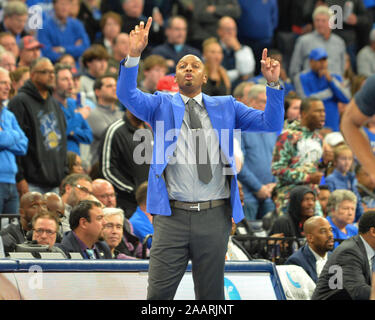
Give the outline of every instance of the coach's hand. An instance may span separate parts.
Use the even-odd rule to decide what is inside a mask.
[[[267,56],[267,50],[266,47],[263,51],[262,55],[261,66],[261,70],[263,75],[267,81],[267,83],[276,82],[280,81],[279,80],[280,72],[280,64],[278,61]]]
[[[139,25],[135,26],[134,30],[131,31],[129,35],[129,44],[130,48],[129,52],[129,56],[134,57],[139,57],[147,45],[148,43],[148,39],[149,31],[152,23],[152,19],[153,18],[149,17],[145,27],[143,21],[141,21]]]

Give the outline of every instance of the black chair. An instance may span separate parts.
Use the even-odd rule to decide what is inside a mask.
[[[18,224],[20,223],[20,214],[16,213],[18,214],[0,214],[0,231],[2,228],[2,219],[4,218],[8,218],[9,223],[11,223],[15,220],[17,220]]]

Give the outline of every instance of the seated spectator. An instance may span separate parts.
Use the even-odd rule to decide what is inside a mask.
[[[192,0],[193,8],[194,8],[192,18],[189,23],[191,26],[191,42],[195,44],[193,46],[200,49],[203,42],[206,39],[217,36],[217,28],[220,17],[221,18],[224,16],[228,16],[234,19],[240,18],[241,10],[240,6],[237,0],[209,0],[211,1],[203,0]]]
[[[116,208],[116,210],[120,210],[123,217],[122,222],[123,228],[121,240],[116,246],[117,251],[124,254],[128,256],[141,258],[142,254],[142,245],[137,237],[135,236],[132,224],[130,222],[124,215],[124,211],[117,207],[117,203],[116,194],[113,185],[108,181],[104,179],[95,179],[92,184],[93,188],[93,195],[107,208]]]
[[[119,259],[136,259],[135,257],[125,254],[121,252],[117,249],[123,237],[124,217],[123,210],[118,208],[104,208],[103,210],[105,223],[103,229],[103,236],[105,241],[108,245],[111,251],[112,258]]]
[[[83,53],[90,45],[90,41],[82,23],[82,22],[75,18],[69,17],[71,10],[72,0],[53,0],[54,11],[52,16],[45,18],[43,22],[43,29],[38,30],[38,39],[44,46],[42,50],[43,56],[48,57],[54,64],[62,54],[67,53],[71,54],[77,61]]]
[[[16,156],[22,156],[27,153],[28,143],[28,139],[20,127],[13,113],[8,110],[4,105],[4,102],[8,99],[11,81],[7,70],[0,68],[0,150],[0,161],[1,165],[0,170],[0,218],[2,213],[10,214],[19,212],[19,197],[16,185],[17,164],[16,160]]]
[[[115,208],[117,207],[116,194],[114,188],[110,182],[104,179],[95,179],[92,184],[93,192],[93,194],[105,207],[110,208]]]
[[[354,220],[355,216],[355,210],[357,202],[357,199],[354,193],[348,190],[335,190],[330,194],[327,206],[327,210],[329,214],[327,218],[332,227],[332,231],[335,239],[347,239],[355,235],[357,235],[358,231],[357,227],[353,225]],[[341,243],[335,242],[335,248]]]
[[[152,214],[148,213],[146,208],[147,194],[147,182],[143,182],[139,187],[136,192],[136,198],[138,205],[137,209],[129,220],[132,224],[134,229],[134,234],[143,242],[148,235],[153,235],[154,231],[152,223]],[[151,248],[152,241],[152,237],[147,240],[147,248]]]
[[[294,81],[298,94],[302,97],[314,97],[323,101],[325,107],[326,117],[325,126],[330,128],[334,131],[339,131],[340,116],[338,106],[338,102],[349,103],[351,96],[350,91],[343,86],[341,75],[333,74],[328,70],[328,54],[324,48],[314,48],[309,55],[310,70],[297,74]]]
[[[360,219],[359,224],[359,234],[345,241],[337,248],[333,252],[330,256],[318,280],[317,284],[311,300],[369,300],[371,291],[371,278],[373,266],[373,254],[375,246],[375,236],[374,232],[375,222],[375,211],[370,211],[365,213]]]
[[[97,44],[92,46],[85,51],[82,56],[82,63],[85,69],[83,74],[80,78],[80,91],[85,93],[86,97],[94,102],[98,102],[97,101],[94,88],[95,80],[99,78],[105,74],[108,67],[108,62],[109,56],[107,52],[103,46]]]
[[[303,225],[307,219],[315,215],[315,202],[316,198],[315,194],[313,190],[307,186],[297,186],[293,188],[290,194],[288,209],[287,213],[279,217],[275,220],[273,225],[270,231],[270,236],[285,237],[296,237],[298,238],[305,237],[303,230]]]
[[[44,200],[42,194],[38,192],[28,192],[23,195],[20,200],[20,207],[19,211],[20,215],[20,224],[10,224],[4,229],[0,231],[0,235],[2,238],[5,252],[12,252],[15,250],[16,244],[24,243],[27,239],[25,234],[32,229],[31,221],[34,215],[46,209],[46,205]]]
[[[370,31],[369,40],[369,45],[366,46],[361,49],[357,55],[357,72],[359,75],[363,75],[367,77],[372,76],[375,72],[375,29],[374,29]]]
[[[94,86],[93,86],[97,102],[97,107],[91,111],[90,115],[87,120],[92,130],[94,139],[90,147],[90,152],[89,161],[91,165],[94,165],[98,160],[100,142],[107,128],[114,122],[122,118],[125,112],[120,109],[117,104],[117,96],[116,92],[117,76],[106,74],[95,80]]]
[[[0,24],[0,32],[4,32],[4,31],[12,33],[15,37],[18,44],[21,38],[28,34],[25,29],[28,18],[28,6],[21,1],[8,1],[4,7],[3,14],[3,20]]]
[[[103,228],[105,223],[104,216],[102,209],[102,205],[98,202],[90,200],[82,200],[72,209],[69,220],[71,231],[64,235],[62,242],[58,245],[69,257],[69,252],[79,252],[84,259],[111,259],[112,255],[109,246],[103,241],[101,241]]]
[[[322,210],[322,212],[325,218],[328,216],[328,212],[327,207],[329,197],[331,193],[331,192],[328,186],[326,185],[321,185],[319,186],[318,197],[317,197],[320,204],[320,206]]]
[[[78,174],[84,174],[85,172],[82,166],[82,161],[79,155],[74,152],[70,151],[68,151],[68,157],[67,155],[68,163],[69,174],[77,173]]]
[[[55,84],[54,97],[64,112],[66,123],[67,147],[68,151],[72,151],[80,155],[80,144],[91,144],[93,140],[93,136],[92,131],[86,120],[88,117],[91,111],[90,107],[86,106],[78,108],[76,101],[71,97],[74,89],[74,85],[73,78],[70,66],[66,65],[56,64],[55,69]]]
[[[51,213],[58,217],[59,222],[59,226],[61,226],[61,223],[60,219],[64,216],[65,209],[65,205],[61,197],[57,194],[52,192],[48,192],[43,195],[43,201],[45,201],[47,210]]]
[[[278,137],[273,153],[272,165],[271,169],[273,174],[277,180],[276,188],[278,192],[276,203],[277,211],[281,214],[286,211],[288,198],[290,191],[297,185],[307,185],[314,190],[318,189],[323,173],[319,171],[319,164],[323,153],[322,146],[322,139],[318,131],[323,127],[325,119],[325,111],[323,103],[319,100],[315,98],[307,98],[302,101],[301,106],[301,121],[295,121],[288,126]]]
[[[63,229],[63,233],[70,230],[70,226],[69,219],[70,213],[73,207],[77,205],[80,201],[88,199],[92,193],[92,181],[90,177],[85,174],[71,174],[64,178],[61,184],[61,197],[65,205],[64,215],[61,220]]]
[[[346,145],[342,145],[335,148],[334,153],[334,171],[330,175],[325,178],[325,183],[329,188],[331,192],[332,192],[338,189],[342,189],[349,190],[353,192],[357,198],[356,205],[355,221],[357,222],[364,211],[361,202],[361,198],[357,188],[357,180],[355,174],[352,170],[353,162],[353,153],[350,148]]]
[[[187,22],[185,18],[181,16],[172,16],[168,21],[165,31],[166,37],[166,42],[152,49],[151,53],[157,55],[164,57],[167,61],[167,65],[169,69],[168,73],[174,73],[177,62],[184,56],[188,54],[192,54],[201,57],[200,51],[186,44],[187,31]]]
[[[166,74],[167,70],[167,65],[166,61],[162,56],[156,55],[149,55],[144,61],[142,68],[144,77],[140,84],[138,88],[143,91],[149,93],[153,94],[157,89],[157,85],[159,80]]]
[[[208,95],[213,96],[217,96],[226,95],[230,93],[231,89],[231,84],[229,78],[225,69],[221,65],[223,58],[223,52],[221,47],[216,38],[208,38],[203,43],[203,54],[205,70],[207,75],[207,81],[202,87],[202,92]]]
[[[312,14],[314,27],[314,31],[301,36],[297,39],[292,56],[289,69],[289,76],[293,79],[299,73],[305,70],[309,69],[309,55],[312,50],[316,48],[325,48],[328,54],[328,68],[329,72],[342,76],[344,72],[345,64],[346,45],[343,39],[337,35],[332,33],[329,21],[332,19],[333,12],[327,6],[319,5]]]
[[[217,34],[219,38],[219,42],[222,47],[224,56],[222,63],[223,67],[227,70],[228,76],[233,87],[240,82],[249,79],[254,74],[255,68],[255,61],[253,53],[250,47],[241,44],[237,37],[237,25],[235,20],[229,16],[225,16],[219,20],[218,25]]]
[[[10,32],[1,32],[0,35],[0,45],[7,51],[11,51],[16,58],[16,60],[19,56],[19,52],[20,50],[17,44],[15,36]]]
[[[364,211],[375,208],[375,183],[372,179],[371,180],[369,175],[364,169],[361,165],[357,165],[356,170],[356,177],[358,182],[357,187],[357,188],[362,200],[362,204],[364,208]]]
[[[302,267],[315,283],[317,282],[320,274],[328,258],[328,252],[333,249],[334,241],[331,224],[323,217],[314,216],[305,221],[303,228],[307,243],[297,251],[290,256],[285,263],[287,265],[296,265]]]
[[[58,217],[54,214],[48,211],[42,211],[42,212],[35,214],[31,222],[32,226],[32,240],[39,244],[44,245],[48,245],[51,249],[55,245],[57,237],[59,230],[59,221]]]
[[[18,67],[23,66],[30,67],[31,63],[36,59],[40,57],[41,53],[41,48],[44,46],[39,42],[32,36],[25,36],[20,40],[19,45],[19,51],[20,49]]]
[[[0,66],[10,72],[12,72],[16,70],[16,59],[12,52],[8,51],[3,51],[5,52],[0,53]]]
[[[15,96],[18,92],[18,91],[30,77],[30,68],[26,67],[18,67],[17,69],[9,74],[11,81],[11,89],[9,95],[10,99]]]
[[[120,34],[123,22],[121,17],[118,13],[112,12],[106,12],[102,17],[100,21],[100,28],[102,32],[102,35],[100,39],[95,42],[101,44],[107,51],[109,55],[113,55],[113,50],[114,42],[115,38]]]
[[[117,36],[113,41],[112,54],[108,61],[108,72],[116,74],[118,74],[119,70],[119,65],[122,59],[128,55],[129,51],[129,35],[126,33],[121,33],[117,35]]]
[[[284,102],[285,114],[284,112],[285,123],[284,128],[285,128],[291,123],[296,120],[300,121],[301,117],[301,113],[300,111],[302,99],[294,92],[293,91],[288,93],[288,94],[285,98]]]

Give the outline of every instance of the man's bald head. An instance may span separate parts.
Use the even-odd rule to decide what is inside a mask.
[[[117,204],[115,191],[113,185],[108,181],[104,179],[97,179],[92,182],[93,194],[97,199],[107,207],[116,207]]]
[[[46,203],[47,209],[51,212],[55,213],[58,217],[60,217],[64,215],[65,205],[63,201],[59,195],[53,192],[49,192],[43,195],[43,199]]]
[[[303,228],[305,235],[307,234],[311,234],[315,228],[316,229],[322,222],[327,220],[319,216],[314,216],[306,220],[303,226]]]
[[[333,237],[332,228],[328,220],[323,217],[318,216],[314,216],[309,218],[305,221],[303,228],[309,246],[313,250],[320,255],[324,256],[326,252],[333,249],[334,242]]]
[[[41,193],[37,192],[27,192],[21,197],[20,202],[20,212],[21,222],[22,228],[26,231],[31,230],[31,221],[34,215],[41,212],[41,211],[46,209],[46,204]]]
[[[36,199],[42,199],[43,197],[43,195],[41,193],[37,192],[27,192],[21,197],[20,202],[20,207],[22,208],[29,204],[31,202],[32,202]]]

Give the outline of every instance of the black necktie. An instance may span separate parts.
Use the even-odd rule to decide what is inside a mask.
[[[202,130],[201,134],[193,134],[196,153],[196,161],[199,180],[203,182],[203,183],[208,184],[212,178],[212,174],[209,156],[208,153],[207,146],[203,131]],[[189,113],[190,121],[190,129],[202,129],[202,125],[196,110],[197,104],[193,99],[189,99],[187,104]],[[207,153],[207,161],[201,164],[199,160],[199,150],[203,151]]]

